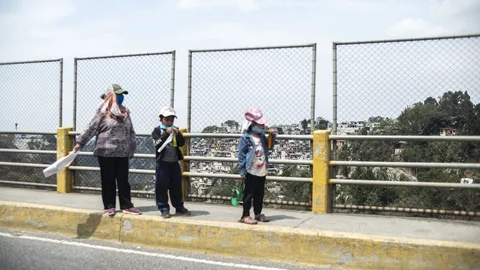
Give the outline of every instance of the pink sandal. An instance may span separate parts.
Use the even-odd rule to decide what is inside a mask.
[[[246,224],[248,224],[252,225],[257,224],[257,221],[253,218],[249,216],[244,216],[246,217],[243,217],[238,221]]]

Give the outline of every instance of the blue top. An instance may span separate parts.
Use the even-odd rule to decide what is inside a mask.
[[[246,175],[249,169],[252,164],[255,150],[255,144],[252,137],[251,132],[248,131],[240,138],[238,146],[238,153],[239,173],[242,175]],[[267,144],[267,137],[263,134],[259,136],[262,143],[263,149],[268,149]],[[268,150],[264,151],[265,155],[265,159],[267,168],[268,168]],[[275,136],[273,140],[275,142]]]

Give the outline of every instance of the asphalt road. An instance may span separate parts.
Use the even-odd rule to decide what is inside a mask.
[[[148,269],[193,269],[197,270],[226,269],[256,269],[263,270],[286,269],[300,270],[311,269],[326,269],[328,268],[311,267],[299,265],[294,265],[244,258],[237,258],[190,252],[134,246],[117,242],[70,238],[58,235],[30,233],[0,229],[0,269],[10,270],[43,269],[61,270],[70,269],[113,269],[117,270]]]

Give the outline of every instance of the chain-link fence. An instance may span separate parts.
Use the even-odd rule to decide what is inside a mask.
[[[42,133],[36,134],[32,132],[26,133],[0,132],[0,163],[13,163],[7,167],[5,164],[0,165],[0,184],[22,184],[30,186],[41,187],[47,185],[56,186],[56,177],[52,176],[45,178],[43,174],[43,167],[36,167],[40,164],[50,165],[56,161],[56,147],[57,141],[54,133]],[[13,166],[18,163],[29,164],[29,166]]]
[[[129,92],[125,97],[124,105],[130,109],[133,125],[137,134],[151,133],[154,127],[159,124],[159,113],[161,108],[165,106],[174,106],[175,60],[175,51],[169,52],[99,57],[75,58],[74,68],[75,72],[74,85],[74,128],[78,133],[85,129],[102,101],[100,96],[105,93],[109,84],[116,83]],[[99,172],[75,171],[74,186],[89,187],[100,187]],[[145,174],[130,174],[130,182],[133,190],[153,190],[154,176]],[[146,136],[137,136],[137,154],[154,154],[155,150],[151,138]],[[134,158],[131,162],[131,168],[155,170],[155,160],[150,158]],[[83,166],[98,167],[97,159],[92,156],[79,156],[75,161],[75,166]],[[94,139],[81,150],[86,151],[94,151]]]
[[[414,135],[453,136],[457,135],[476,136],[480,134],[480,35],[471,35],[403,40],[334,43],[333,57],[334,65],[334,108],[333,133],[340,135]],[[335,158],[339,160],[426,162],[480,163],[480,146],[479,142],[371,141],[336,141],[336,149]],[[479,211],[478,191],[461,189],[457,190],[425,188],[397,188],[370,186],[337,185],[335,203],[340,204],[357,204],[361,206],[371,206],[440,209],[466,211]],[[400,181],[464,183],[480,183],[480,171],[475,170],[412,168],[390,168],[386,169],[342,167],[337,169],[337,178]]]
[[[3,93],[3,104],[0,109],[0,131],[39,131],[52,132],[62,125],[62,97],[63,59],[58,59],[54,60],[47,60],[5,63],[0,63],[0,92]]]
[[[315,127],[315,78],[316,45],[231,49],[191,50],[189,56],[189,94],[187,128],[194,133],[239,133],[244,120],[244,112],[251,107],[259,107],[268,118],[267,126],[281,134],[310,134]],[[191,138],[190,155],[237,158],[238,139],[226,138]],[[283,200],[309,203],[310,183],[269,182],[266,188],[266,200]],[[191,177],[190,194],[197,196],[207,195],[225,197],[231,196],[237,183],[229,179]],[[268,158],[275,159],[311,159],[310,141],[279,140]],[[238,174],[237,162],[202,162],[192,161],[190,167],[191,172]],[[307,176],[311,175],[309,166],[299,166],[276,164],[268,168],[268,175],[291,176]]]
[[[34,153],[39,150],[56,151],[56,138],[53,132],[62,125],[63,59],[46,60],[4,63],[0,63],[0,91],[3,95],[4,102],[0,109],[0,148],[2,152],[0,156],[0,162],[8,163],[51,164],[56,160],[55,152],[48,154],[39,152]],[[52,186],[56,184],[56,177],[45,178],[42,172],[43,168],[28,166],[0,165],[0,180],[3,184],[10,183],[40,186],[47,184]]]

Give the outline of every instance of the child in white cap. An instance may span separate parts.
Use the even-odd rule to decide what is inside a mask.
[[[155,143],[156,153],[156,177],[155,192],[156,204],[161,213],[162,217],[167,218],[171,217],[168,201],[168,191],[172,205],[176,210],[176,215],[191,215],[190,211],[184,207],[184,203],[182,199],[182,192],[181,171],[180,166],[178,161],[184,158],[179,148],[185,144],[185,140],[178,128],[173,125],[176,117],[176,113],[174,109],[170,107],[163,107],[159,115],[161,124],[153,130],[152,137]],[[159,148],[162,151],[158,152]]]
[[[265,124],[267,119],[259,109],[249,108],[245,114],[245,118],[247,122],[245,126],[247,130],[240,139],[238,147],[238,158],[240,175],[245,183],[243,202],[243,212],[240,221],[247,224],[257,224],[257,221],[266,222],[270,220],[262,213],[264,193],[268,164],[268,148],[267,139],[265,135]],[[250,215],[250,210],[252,203],[253,199],[254,219]],[[275,136],[274,131],[271,136]]]

